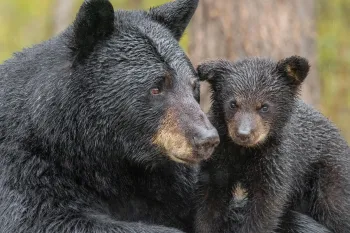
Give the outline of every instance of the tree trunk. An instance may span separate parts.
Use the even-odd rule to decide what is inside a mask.
[[[70,0],[56,0],[54,6],[53,11],[54,15],[53,22],[53,34],[55,35],[59,33],[65,29],[71,22],[74,8],[74,2],[76,1]]]
[[[320,93],[319,80],[316,74],[315,11],[315,4],[314,0],[248,0],[201,0],[190,30],[190,39],[189,54],[195,66],[202,61],[207,59],[222,58],[226,58],[232,60],[249,56],[257,56],[270,57],[276,60],[293,55],[305,56],[309,60],[312,67],[310,73],[303,86],[302,93],[302,98],[308,103],[317,107],[319,103]],[[204,83],[201,94],[201,104],[204,110],[208,111],[210,98],[208,92],[208,85]]]

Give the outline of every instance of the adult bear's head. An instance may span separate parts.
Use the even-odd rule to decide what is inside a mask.
[[[199,81],[196,72],[178,43],[198,4],[198,0],[177,0],[146,11],[115,11],[108,0],[86,0],[81,7],[73,24],[61,35],[69,49],[69,62],[63,62],[69,72],[69,77],[60,78],[60,82],[69,83],[60,98],[61,110],[67,113],[56,113],[64,118],[54,116],[52,124],[60,125],[54,129],[60,133],[52,133],[46,128],[47,124],[42,124],[42,130],[53,135],[62,135],[60,148],[64,147],[71,154],[78,149],[83,154],[95,156],[100,153],[112,156],[126,156],[134,161],[143,162],[169,159],[184,163],[194,163],[209,157],[219,141],[217,132],[198,105],[199,93]]]

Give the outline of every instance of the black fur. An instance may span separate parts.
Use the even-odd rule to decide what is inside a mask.
[[[167,3],[161,6],[150,9],[150,14],[153,19],[161,23],[167,27],[171,32],[175,38],[179,40],[183,34],[188,24],[198,5],[199,0],[192,0],[190,4],[189,4],[188,0],[176,0],[176,4],[171,3]]]
[[[198,96],[198,79],[195,71],[177,42],[198,5],[196,0],[176,1],[154,9],[151,13],[143,11],[113,11],[112,5],[106,0],[85,0],[74,23],[61,34],[47,41],[16,54],[0,66],[0,233],[61,233],[65,232],[86,233],[156,233],[192,231],[193,188],[197,178],[197,167],[174,162],[158,147],[152,143],[152,139],[160,127],[166,111],[172,107],[177,115],[176,125],[186,130],[186,137],[190,141],[195,130],[214,129],[195,100]],[[150,94],[157,87],[161,94]]]
[[[300,85],[307,75],[309,68],[307,61],[299,57],[292,57],[276,63],[268,59],[251,58],[234,63],[223,60],[205,62],[197,68],[201,79],[206,80],[211,84],[213,92],[210,119],[219,132],[221,143],[217,148],[211,160],[203,163],[200,180],[200,201],[196,219],[197,232],[218,232],[261,233],[274,232],[281,223],[282,232],[331,232],[339,233],[350,232],[350,149],[336,127],[325,117],[297,97]],[[235,128],[243,126],[249,130],[260,125],[258,137],[267,133],[263,140],[252,146],[248,143],[249,139],[243,137],[235,139]],[[245,198],[237,198],[233,192],[238,185],[247,191]],[[296,212],[288,212],[288,210],[295,210],[306,215],[300,215]],[[262,108],[266,102],[269,106],[268,110]],[[306,216],[311,216],[317,223]]]
[[[288,211],[281,219],[281,223],[276,232],[281,233],[332,233],[332,231],[328,230],[325,226],[319,223],[310,217],[310,216],[293,211]]]
[[[73,54],[78,57],[77,60],[79,61],[83,60],[84,56],[89,54],[97,43],[111,35],[112,35],[115,29],[114,26],[114,10],[112,4],[107,0],[96,0],[94,1],[85,1],[76,17],[76,19],[73,25],[72,41],[69,46],[71,46]]]

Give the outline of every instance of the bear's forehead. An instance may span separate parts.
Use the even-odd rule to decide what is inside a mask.
[[[241,96],[245,98],[253,96],[259,97],[260,96],[277,96],[281,93],[286,89],[283,84],[281,84],[275,76],[267,74],[267,75],[264,74],[260,75],[253,75],[241,76],[237,75],[229,81],[226,85],[227,94],[233,94],[237,96]]]
[[[251,99],[252,98],[264,98],[278,96],[286,90],[287,88],[280,79],[275,71],[275,63],[268,60],[246,60],[242,62],[235,64],[231,67],[232,71],[229,76],[226,80],[226,86],[225,90],[227,95],[234,95],[238,97]]]
[[[133,41],[133,36],[140,36],[148,38],[147,42],[151,44],[163,58],[172,59],[178,59],[185,56],[177,41],[173,36],[169,30],[159,23],[152,20],[148,17],[146,12],[142,11],[117,11],[116,14],[117,27],[120,26],[119,30],[123,30],[125,35],[129,35],[129,39]],[[129,30],[132,28],[136,29],[138,30]]]
[[[232,64],[229,70],[230,70],[229,76],[226,80],[231,84],[237,87],[244,89],[254,89],[254,87],[262,87],[259,89],[264,89],[277,84],[279,80],[275,69],[276,65],[275,63],[267,59],[248,59]]]
[[[153,42],[153,46],[166,62],[175,66],[174,68],[180,68],[176,66],[186,63],[186,56],[180,46],[178,42],[168,30],[162,26],[157,23],[153,22],[149,22],[149,23],[144,25],[139,29]]]
[[[233,72],[238,74],[241,76],[245,76],[256,79],[258,78],[271,76],[274,72],[275,64],[274,62],[268,59],[264,59],[252,58],[250,59],[246,59],[233,64],[232,68]]]
[[[154,54],[153,51],[156,51],[156,53],[166,64],[169,67],[174,71],[180,76],[186,76],[192,78],[195,74],[194,68],[181,48],[178,42],[171,33],[171,32],[162,25],[150,19],[144,11],[117,11],[116,14],[117,25],[120,25],[121,22],[123,26],[119,29],[124,31],[124,35],[129,35],[127,36],[131,43],[133,43],[134,37],[142,37],[147,39],[142,42],[148,44],[142,48],[149,48],[153,50],[150,54]],[[134,28],[134,30],[130,30],[130,28]]]

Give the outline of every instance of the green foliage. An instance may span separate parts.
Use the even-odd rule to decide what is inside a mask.
[[[50,5],[48,0],[33,0],[29,1],[25,0],[2,0],[0,3],[0,62],[10,57],[13,52],[21,48],[30,46],[47,38],[48,38],[48,26],[47,22],[52,12]]]
[[[321,81],[321,85],[322,91],[321,96],[322,110],[326,116],[327,116],[339,126],[342,130],[343,135],[350,141],[350,126],[348,122],[350,118],[350,43],[349,39],[350,33],[350,0],[335,0],[331,1],[325,0],[320,0],[318,3],[318,23],[317,29],[318,33],[317,37],[318,53],[318,71]]]

